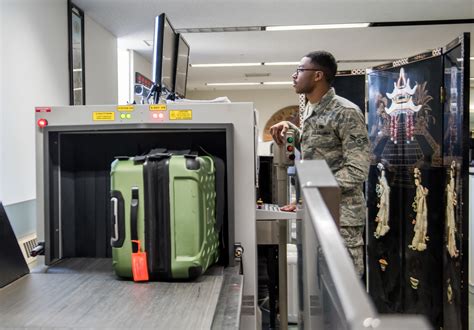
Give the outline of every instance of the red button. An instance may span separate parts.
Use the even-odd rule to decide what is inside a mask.
[[[40,128],[43,128],[48,125],[48,121],[46,119],[42,118],[38,120],[37,123]]]

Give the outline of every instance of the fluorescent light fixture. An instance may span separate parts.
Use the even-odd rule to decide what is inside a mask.
[[[470,57],[470,61],[474,61],[474,57]]]
[[[370,23],[349,23],[345,24],[329,24],[311,25],[307,25],[285,26],[269,26],[265,27],[265,31],[287,31],[302,30],[325,29],[337,29],[358,28],[362,28],[369,27]]]
[[[175,29],[176,34],[177,33],[208,33],[229,32],[241,32],[256,31],[260,31],[264,30],[264,27],[260,26],[249,26],[247,27],[225,27],[203,28],[189,28]]]
[[[294,83],[290,81],[270,81],[268,82],[264,82],[261,84],[266,85],[291,85]]]
[[[298,62],[264,62],[263,65],[268,66],[284,66],[288,65],[289,66],[297,65],[300,63]]]
[[[226,83],[205,83],[206,86],[247,86],[266,85],[292,85],[292,81],[269,81],[267,82],[238,82],[230,83],[232,82]]]
[[[473,81],[474,81],[474,77],[470,77],[470,80]]]
[[[256,63],[225,63],[205,64],[190,64],[191,67],[236,67],[255,66],[260,66],[263,64],[260,62]]]
[[[206,83],[206,86],[244,86],[259,85],[262,83],[258,82],[241,82],[239,83]]]
[[[261,65],[270,66],[288,66],[297,65],[300,63],[298,62],[256,62],[252,63],[224,63],[202,64],[190,64],[191,67],[237,67],[256,66],[263,66]]]

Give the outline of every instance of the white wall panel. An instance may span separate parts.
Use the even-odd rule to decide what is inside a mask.
[[[3,67],[4,63],[3,56],[3,52],[0,52],[0,197],[0,201],[3,201],[3,188],[2,190],[3,184],[3,163],[4,159],[3,146],[3,142],[5,138],[3,126],[1,125],[4,121],[3,120],[3,114],[2,107],[3,109],[3,104],[2,100],[4,99],[3,92],[3,76],[4,78]],[[0,49],[4,47],[5,43],[4,42],[4,32],[3,34],[4,29],[5,19],[4,20],[5,12],[5,3],[2,1],[0,1]]]
[[[67,34],[67,2],[55,0],[2,0],[0,19],[2,27],[1,51],[2,55],[1,60],[2,72],[0,76],[1,86],[0,110],[1,114],[1,127],[0,150],[2,157],[0,172],[0,197],[6,205],[35,198],[35,153],[34,134],[36,127],[34,119],[34,107],[42,105],[67,105],[69,101]]]
[[[117,38],[94,21],[85,14],[85,52],[86,96],[86,105],[116,104],[118,97],[118,81],[117,58]]]

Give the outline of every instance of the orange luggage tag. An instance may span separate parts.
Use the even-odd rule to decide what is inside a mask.
[[[139,240],[132,240],[132,243],[136,243],[138,246],[137,252],[132,252],[132,269],[133,279],[135,282],[144,281],[148,281],[149,277],[147,265],[147,261],[146,252],[141,252],[141,245]]]

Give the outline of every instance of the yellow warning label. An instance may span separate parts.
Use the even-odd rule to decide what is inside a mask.
[[[134,111],[134,105],[118,105],[117,108],[118,111]]]
[[[156,104],[154,105],[150,105],[149,108],[150,111],[166,111],[167,109],[167,108],[166,104]]]
[[[170,110],[169,115],[169,119],[172,120],[191,120],[192,118],[192,110]]]
[[[114,121],[115,119],[115,112],[93,112],[93,120],[96,121]]]

